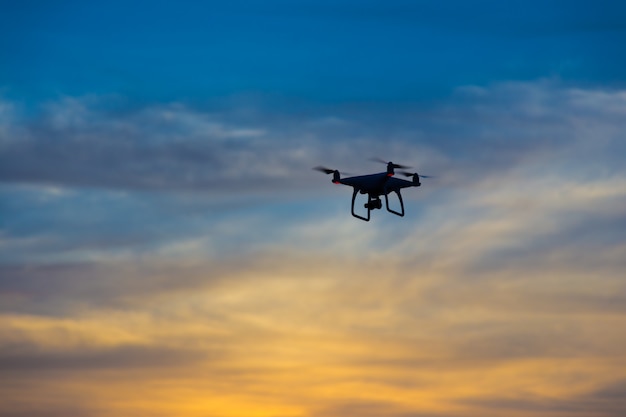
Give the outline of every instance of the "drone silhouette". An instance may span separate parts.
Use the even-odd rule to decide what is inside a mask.
[[[384,195],[386,208],[390,213],[403,217],[405,213],[403,201],[400,190],[404,188],[421,186],[420,178],[433,178],[430,176],[402,171],[399,173],[407,177],[412,177],[411,181],[406,180],[394,177],[396,168],[407,169],[411,167],[388,162],[378,158],[372,158],[373,161],[379,162],[387,164],[387,171],[380,173],[342,178],[339,171],[320,166],[318,166],[312,169],[328,174],[333,174],[332,182],[335,184],[343,184],[353,187],[351,210],[353,216],[365,221],[370,221],[370,212],[375,209],[382,209],[382,203],[380,197]],[[354,209],[356,197],[358,193],[363,194],[368,194],[368,201],[364,206],[367,210],[367,217],[357,214]],[[394,191],[397,195],[400,203],[401,211],[396,211],[389,206],[389,200],[388,195]]]

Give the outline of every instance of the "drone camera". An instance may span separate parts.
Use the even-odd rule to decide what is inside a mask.
[[[364,207],[369,210],[380,209],[382,208],[382,202],[380,199],[376,199],[364,204]]]

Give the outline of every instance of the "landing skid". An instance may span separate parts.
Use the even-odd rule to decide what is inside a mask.
[[[388,194],[385,194],[385,200],[387,211],[391,212],[392,213],[401,217],[403,217],[405,213],[402,196],[400,192],[401,191],[394,191],[398,196],[400,203],[401,208],[401,212],[396,211],[390,208]]]
[[[360,215],[355,212],[355,203],[356,197],[359,192],[358,188],[354,188],[352,197],[351,210],[351,214],[355,217],[362,220],[366,221],[370,221],[371,216],[370,213],[372,209],[381,208],[380,199],[378,196],[372,198],[372,196],[368,194],[368,203],[364,205],[367,210],[367,217]],[[396,211],[390,207],[389,202],[388,194],[385,194],[385,203],[387,211],[401,217],[403,217],[405,213],[403,201],[400,191],[394,190],[398,197],[400,203],[401,211]]]
[[[371,196],[368,195],[368,204],[366,204],[367,212],[367,217],[362,216],[356,213],[354,209],[356,197],[359,191],[357,188],[354,188],[353,192],[351,208],[351,212],[353,216],[360,219],[365,221],[369,221],[370,219],[371,206],[370,204],[372,200]]]

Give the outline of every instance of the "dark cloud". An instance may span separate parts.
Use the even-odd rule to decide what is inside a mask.
[[[497,398],[467,401],[468,403],[494,410],[499,410],[503,413],[512,412],[522,412],[543,413],[572,416],[587,416],[592,415],[602,417],[616,417],[623,416],[626,411],[626,393],[624,381],[618,381],[590,392],[581,394],[573,398],[561,399],[547,396],[543,397],[538,395],[527,395],[520,398]]]
[[[583,397],[607,413],[607,415],[612,417],[626,414],[626,380],[621,380],[604,386]]]
[[[599,201],[590,203],[594,205],[592,210],[585,204],[578,207],[566,208],[558,211],[561,217],[559,227],[555,230],[539,231],[529,236],[524,236],[512,245],[489,250],[477,263],[484,263],[489,268],[518,268],[522,265],[528,265],[531,260],[536,265],[540,264],[544,269],[551,261],[559,264],[565,261],[591,272],[596,272],[611,269],[616,272],[626,265],[616,258],[607,264],[607,257],[612,255],[603,253],[607,248],[626,245],[626,237],[618,231],[626,229],[626,212],[607,213],[602,210],[601,205],[614,203],[610,201]],[[580,213],[570,213],[578,209]],[[569,255],[570,259],[563,259]]]
[[[44,106],[39,113],[26,117],[7,112],[1,133],[0,180],[9,182],[47,184],[71,187],[99,187],[130,190],[194,191],[218,191],[229,194],[293,191],[302,186],[321,188],[324,178],[310,173],[311,166],[324,164],[358,173],[378,168],[364,160],[373,155],[417,165],[422,171],[435,171],[442,180],[454,178],[457,183],[498,175],[538,155],[554,154],[557,169],[563,168],[563,157],[573,165],[582,162],[581,172],[601,169],[597,161],[582,159],[602,157],[604,169],[620,169],[611,156],[623,147],[618,135],[626,126],[623,115],[623,97],[617,92],[568,88],[554,80],[535,83],[502,83],[487,88],[469,87],[461,89],[445,103],[427,110],[410,104],[394,108],[334,106],[299,113],[285,109],[281,115],[262,110],[263,106],[242,112],[231,107],[203,109],[177,103],[133,108],[109,98],[64,99]]]
[[[302,141],[289,144],[277,137],[268,137],[265,128],[256,126],[232,125],[209,112],[205,113],[176,105],[148,108],[132,111],[113,112],[103,109],[100,101],[67,99],[45,107],[39,115],[18,124],[10,123],[3,135],[2,145],[0,178],[6,182],[35,183],[82,187],[99,187],[140,190],[228,190],[230,186],[238,190],[264,189],[272,185],[282,184],[294,173],[302,172],[302,167],[294,164],[302,161],[301,149],[307,150],[309,145]],[[312,161],[306,160],[305,168],[309,169]]]
[[[456,414],[444,413],[439,414],[429,413],[425,413],[409,409],[393,402],[374,401],[365,399],[359,400],[355,399],[353,400],[340,401],[321,409],[312,411],[309,417],[324,417],[347,416],[380,417],[386,416],[393,417],[450,417]],[[366,391],[362,395],[367,396]]]
[[[26,312],[49,315],[66,314],[68,310],[85,309],[131,305],[137,305],[141,299],[149,299],[165,294],[172,295],[180,291],[186,292],[218,285],[230,279],[238,273],[253,267],[251,263],[243,263],[236,260],[224,260],[220,262],[195,262],[189,266],[175,262],[154,262],[76,263],[41,265],[0,265],[0,294],[6,301],[1,309],[7,312]],[[9,300],[20,300],[14,303]]]
[[[31,371],[37,371],[41,372],[62,370],[68,372],[115,369],[153,368],[162,368],[186,366],[208,360],[209,353],[205,351],[196,351],[185,349],[175,349],[161,348],[157,346],[125,346],[110,348],[72,350],[60,352],[46,351],[29,351],[22,348],[20,352],[10,352],[16,350],[5,346],[0,351],[0,369],[4,373],[19,373]]]
[[[62,404],[55,403],[54,405],[46,404],[40,400],[36,402],[34,401],[29,405],[12,406],[9,402],[5,403],[6,409],[0,410],[0,417],[64,417],[68,416],[83,417],[92,417],[101,415],[100,412],[94,410],[87,405],[82,406],[75,404],[69,404],[70,400]]]

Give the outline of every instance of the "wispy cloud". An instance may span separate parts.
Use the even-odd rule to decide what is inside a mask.
[[[462,88],[441,106],[428,110],[413,106],[387,113],[365,108],[337,108],[324,114],[270,116],[260,111],[245,117],[177,104],[113,111],[99,98],[60,100],[34,116],[4,117],[1,155],[5,220],[0,241],[4,255],[0,275],[0,363],[7,415],[42,411],[26,404],[24,386],[53,410],[75,410],[78,415],[134,414],[171,415],[184,404],[185,415],[338,416],[348,414],[404,416],[595,415],[610,417],[624,414],[623,393],[626,310],[624,212],[626,181],[622,160],[625,98],[623,92],[574,89],[553,81]],[[439,176],[407,196],[408,215],[402,219],[377,211],[372,222],[360,222],[349,217],[349,192],[309,169],[321,163],[342,169],[362,168],[361,160],[373,154],[415,165]],[[184,168],[200,177],[180,187]],[[208,195],[176,192],[181,188],[204,190]],[[296,192],[302,184],[315,184],[304,193]],[[202,171],[211,160],[211,175]]]

